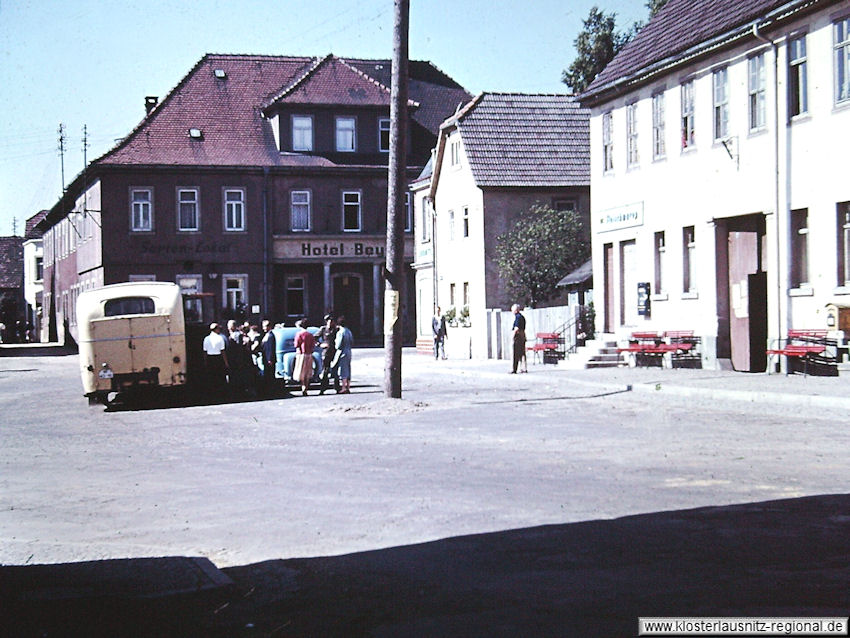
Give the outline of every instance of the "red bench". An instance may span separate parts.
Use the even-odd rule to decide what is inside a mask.
[[[693,358],[696,354],[692,352],[699,341],[699,337],[694,337],[693,331],[674,330],[662,333],[654,332],[637,331],[632,333],[628,344],[617,349],[619,353],[631,354],[635,356],[635,364],[639,363],[638,357],[663,363],[663,355],[671,355],[671,359],[686,356]]]
[[[766,350],[768,358],[768,373],[770,373],[770,357],[784,356],[788,359],[795,359],[803,363],[803,373],[808,374],[809,363],[835,363],[834,357],[830,357],[825,354],[829,346],[836,345],[835,341],[827,338],[829,332],[824,329],[788,329],[787,339],[779,339],[777,345]],[[788,365],[790,369],[790,360]]]
[[[534,342],[526,345],[526,350],[533,352],[534,362],[539,354],[542,353],[543,363],[555,363],[562,355],[561,348],[563,344],[563,338],[560,333],[538,332]]]

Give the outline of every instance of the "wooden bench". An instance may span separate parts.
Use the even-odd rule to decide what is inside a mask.
[[[637,331],[632,333],[626,346],[618,347],[618,352],[633,356],[634,365],[658,365],[663,367],[665,355],[669,355],[670,367],[675,367],[680,360],[699,361],[699,356],[695,349],[699,342],[699,337],[695,337],[692,331],[675,330],[662,333]]]
[[[538,355],[542,355],[543,363],[557,363],[558,359],[564,358],[563,346],[564,342],[563,336],[559,333],[540,332],[536,334],[535,342],[526,345],[526,352],[531,351],[533,354],[533,359],[535,363]]]
[[[837,340],[828,338],[828,329],[789,329],[785,339],[776,340],[773,347],[769,347],[766,351],[768,358],[768,373],[770,373],[770,357],[786,356],[786,374],[796,372],[801,365],[804,375],[811,373],[826,376],[837,376]]]

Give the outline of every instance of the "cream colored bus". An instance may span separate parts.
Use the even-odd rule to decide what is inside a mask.
[[[80,367],[84,392],[90,403],[106,403],[110,394],[155,388],[182,387],[186,382],[186,341],[183,304],[180,287],[176,284],[164,282],[129,282],[109,285],[80,293],[77,305]]]

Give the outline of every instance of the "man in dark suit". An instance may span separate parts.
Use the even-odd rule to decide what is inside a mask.
[[[262,322],[263,335],[261,341],[261,354],[263,365],[263,383],[262,381],[263,393],[266,396],[271,396],[274,392],[275,371],[276,363],[276,340],[270,320],[264,319]]]

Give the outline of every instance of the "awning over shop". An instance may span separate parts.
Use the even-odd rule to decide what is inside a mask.
[[[560,280],[556,286],[560,287],[582,286],[592,282],[592,260],[589,260]]]

